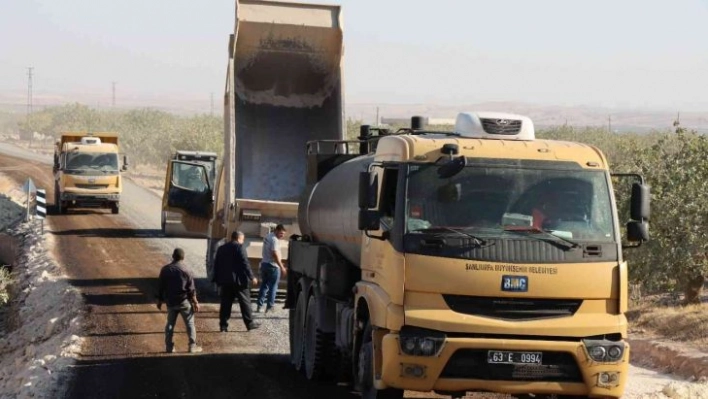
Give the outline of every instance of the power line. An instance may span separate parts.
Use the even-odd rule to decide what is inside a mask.
[[[29,135],[30,148],[32,144],[33,132],[31,121],[33,109],[33,67],[27,67],[28,71],[28,80],[27,99],[26,122],[27,127]]]

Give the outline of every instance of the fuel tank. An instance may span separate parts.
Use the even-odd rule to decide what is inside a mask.
[[[336,167],[327,174],[318,182],[307,190],[300,202],[298,210],[298,221],[302,233],[311,237],[312,241],[325,243],[334,247],[349,261],[358,267],[360,266],[361,232],[358,228],[358,192],[359,172],[365,172],[374,159],[373,154],[352,159]]]

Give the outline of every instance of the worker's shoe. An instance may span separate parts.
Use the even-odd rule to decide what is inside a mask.
[[[265,313],[269,313],[269,312],[273,311],[273,307],[272,306],[268,306],[265,311]]]
[[[260,313],[261,311],[261,306],[257,306],[256,311],[255,309],[255,313]]]
[[[189,349],[189,353],[199,353],[203,351],[202,347],[199,346],[195,344],[190,344]]]
[[[220,332],[228,332],[228,325],[220,325]]]
[[[260,328],[260,324],[254,322],[247,326],[247,329],[248,331]]]
[[[166,347],[166,353],[174,353],[174,344],[167,344]]]

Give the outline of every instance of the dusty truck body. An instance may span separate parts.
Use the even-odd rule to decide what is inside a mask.
[[[216,172],[217,154],[213,152],[207,152],[184,150],[177,150],[167,164],[161,214],[161,228],[164,236],[181,237],[207,237],[209,210],[212,203],[212,195],[211,190],[216,179]]]
[[[257,270],[262,254],[262,238],[277,224],[284,224],[290,233],[298,233],[297,218],[297,201],[305,187],[306,160],[303,154],[306,143],[311,140],[338,139],[343,138],[342,33],[340,10],[338,6],[250,0],[236,1],[236,18],[234,32],[229,41],[224,103],[224,157],[214,188],[214,205],[209,220],[206,263],[209,276],[216,248],[236,229],[246,233],[246,250],[253,267]],[[287,248],[287,241],[283,241],[283,247]]]
[[[80,207],[92,207],[109,208],[113,214],[119,213],[122,188],[122,179],[121,172],[127,170],[127,158],[124,156],[122,168],[119,164],[120,152],[117,133],[97,133],[70,132],[61,134],[61,138],[56,142],[54,158],[55,194],[55,207],[59,213],[66,213],[69,208]]]
[[[526,117],[494,113],[463,113],[458,116],[455,132],[427,132],[417,127],[395,134],[371,136],[366,126],[362,131],[359,155],[331,142],[309,143],[311,187],[300,203],[298,220],[302,235],[290,239],[287,305],[290,309],[291,362],[311,379],[333,378],[335,373],[352,382],[365,398],[402,397],[403,390],[432,391],[459,397],[470,391],[582,397],[621,397],[628,374],[629,348],[627,341],[627,264],[623,258],[617,207],[608,162],[598,149],[582,144],[534,139],[533,123]],[[632,188],[632,220],[627,224],[628,242],[648,240],[649,193],[640,176]]]

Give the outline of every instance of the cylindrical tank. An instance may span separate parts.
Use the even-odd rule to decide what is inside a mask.
[[[325,243],[334,247],[349,261],[360,267],[361,232],[358,228],[358,192],[359,172],[365,172],[374,159],[373,155],[358,157],[341,164],[333,169],[309,190],[300,202],[298,212],[299,225],[302,233],[311,237],[313,241]]]

